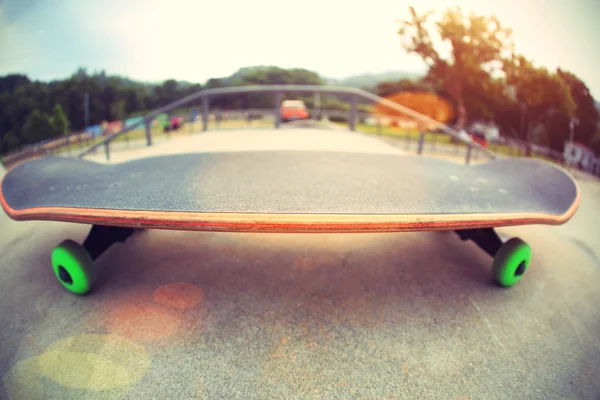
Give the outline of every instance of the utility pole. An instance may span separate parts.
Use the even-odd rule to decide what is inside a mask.
[[[85,93],[84,98],[84,117],[85,129],[87,130],[89,127],[89,93]]]
[[[579,121],[577,118],[573,117],[571,117],[569,124],[570,134],[569,141],[571,145],[571,147],[573,146],[574,138],[574,133],[575,127],[579,125]]]
[[[520,115],[521,119],[520,123],[521,127],[521,133],[522,137],[525,142],[525,155],[529,158],[532,154],[532,145],[531,140],[528,123],[526,116],[527,110],[527,103],[521,100],[520,105]]]
[[[579,124],[579,120],[575,117],[571,117],[570,119],[569,126],[569,132],[570,130],[569,139],[569,149],[570,155],[574,154],[574,135],[575,127]],[[574,161],[572,156],[570,158],[570,165],[574,164],[573,160]]]
[[[89,134],[88,130],[89,128],[89,93],[86,92],[84,95],[84,118],[85,130],[86,134]],[[91,135],[88,140],[88,145],[91,141]]]
[[[527,105],[525,102],[521,102],[520,105],[520,128],[522,137],[526,142],[528,139],[528,137],[526,129],[526,115]]]

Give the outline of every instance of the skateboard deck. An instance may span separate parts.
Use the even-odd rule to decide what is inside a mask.
[[[547,162],[526,158],[511,158],[470,166],[438,159],[403,155],[316,151],[254,151],[248,152],[179,154],[145,158],[117,164],[102,164],[78,158],[46,157],[21,163],[7,172],[0,185],[0,201],[6,213],[15,220],[51,220],[120,227],[212,231],[331,232],[374,232],[472,229],[527,224],[562,224],[576,212],[580,197],[578,185],[568,172]]]

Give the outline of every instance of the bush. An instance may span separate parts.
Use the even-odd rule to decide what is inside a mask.
[[[344,116],[334,115],[335,116],[330,116],[328,117],[329,121],[334,122],[348,122],[348,117]]]

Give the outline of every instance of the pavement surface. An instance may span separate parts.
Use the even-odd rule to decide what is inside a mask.
[[[302,128],[277,130],[262,128],[243,130],[233,130],[211,131],[193,134],[182,133],[169,139],[162,139],[157,146],[146,146],[146,139],[133,141],[129,143],[112,142],[108,161],[103,148],[99,148],[97,152],[86,156],[85,159],[100,162],[118,162],[156,155],[178,154],[192,152],[227,152],[273,150],[292,150],[337,151],[367,153],[392,154],[407,154],[402,149],[388,144],[378,138],[355,132],[312,127]]]
[[[461,242],[454,233],[436,232],[387,234],[265,234],[144,231],[110,249],[96,261],[101,274],[92,293],[82,298],[67,293],[55,280],[48,259],[53,247],[66,237],[81,242],[89,229],[84,225],[50,222],[15,222],[0,213],[0,367],[2,399],[388,399],[600,399],[600,184],[581,181],[582,199],[580,209],[566,225],[510,227],[497,230],[503,238],[519,236],[533,247],[533,264],[519,285],[502,290],[490,282],[491,258],[470,242]],[[290,133],[257,130],[198,134],[130,152],[114,152],[112,162],[155,154],[240,148],[299,146],[374,152],[398,152],[376,139],[345,132],[297,130],[303,137]]]

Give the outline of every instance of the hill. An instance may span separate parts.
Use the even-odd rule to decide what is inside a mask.
[[[378,73],[366,73],[352,76],[340,79],[327,79],[327,83],[337,85],[355,87],[371,91],[374,90],[377,85],[384,82],[393,82],[405,79],[415,80],[421,78],[422,74],[412,72],[394,71],[385,71]]]

